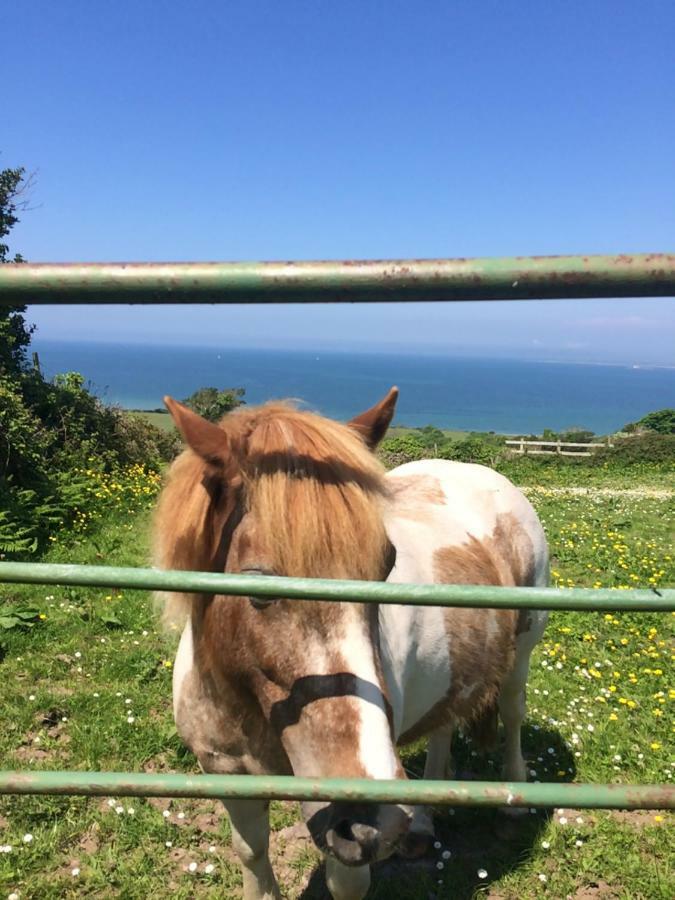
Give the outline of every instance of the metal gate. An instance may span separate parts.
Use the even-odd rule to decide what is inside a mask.
[[[0,305],[88,303],[271,303],[511,300],[606,297],[675,296],[675,255],[644,254],[640,255],[431,260],[319,262],[159,264],[12,264],[0,266]],[[128,773],[35,771],[27,772],[0,772],[0,793],[108,795],[232,798],[314,799],[466,806],[493,806],[629,808],[675,808],[675,786],[660,785],[576,784],[433,781],[391,781],[360,779],[319,779],[288,776],[151,775]],[[642,590],[510,588],[463,585],[408,585],[90,566],[0,562],[0,582],[81,585],[321,600],[451,606],[569,610],[664,612],[675,611],[675,589]]]

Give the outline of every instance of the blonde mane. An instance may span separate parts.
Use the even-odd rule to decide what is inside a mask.
[[[171,466],[155,519],[155,563],[163,568],[213,571],[222,531],[239,503],[243,513],[254,512],[257,536],[272,555],[270,565],[281,575],[380,580],[388,547],[382,516],[382,503],[386,496],[383,467],[352,428],[285,404],[276,403],[229,413],[219,424],[227,436],[235,474],[228,479],[190,449],[183,452]],[[173,623],[185,617],[196,595],[169,594],[165,598],[165,619]]]

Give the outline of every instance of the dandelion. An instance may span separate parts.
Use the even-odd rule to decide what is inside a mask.
[[[33,841],[33,835],[29,833],[25,833],[23,837],[23,843],[28,844],[32,843]]]
[[[215,867],[213,864],[210,863],[205,866],[204,871],[206,874],[210,874],[214,871]]]
[[[71,875],[74,877],[78,877],[80,873],[80,868],[78,867],[73,867],[71,871]]]
[[[478,869],[477,874],[478,878],[482,880],[486,879],[488,876],[488,872],[484,869]]]
[[[188,866],[188,871],[192,873],[196,871],[197,869],[197,863],[193,861]]]
[[[441,860],[436,863],[436,867],[439,871],[444,869],[444,864]]]
[[[550,847],[550,842],[546,841],[542,841],[541,845],[543,849],[548,850]]]
[[[172,848],[173,844],[173,842],[171,841],[165,841],[165,847],[170,848]]]
[[[547,881],[547,877],[545,874],[541,873],[538,875],[538,879],[543,883],[546,883]]]

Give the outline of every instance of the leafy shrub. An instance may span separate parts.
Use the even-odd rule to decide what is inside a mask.
[[[651,412],[635,423],[630,423],[625,426],[623,430],[628,434],[643,430],[650,431],[665,435],[675,435],[675,409],[671,408],[666,408],[658,411]]]
[[[428,456],[423,439],[416,432],[403,435],[399,435],[383,440],[379,449],[379,456],[387,468],[393,468],[408,462],[421,459]]]
[[[136,484],[139,467],[151,481],[164,461],[173,457],[179,448],[179,436],[162,430],[141,419],[104,405],[85,388],[83,376],[70,372],[47,383],[36,369],[18,373],[0,373],[0,494],[0,554],[16,556],[34,553],[64,527],[78,528],[96,518],[97,510],[107,508],[111,496],[104,484]],[[133,499],[134,491],[128,487],[129,501]]]
[[[617,468],[631,467],[647,463],[653,463],[670,467],[675,466],[675,434],[644,433],[616,440],[615,446],[603,448],[594,452],[591,462],[596,465],[607,465]]]

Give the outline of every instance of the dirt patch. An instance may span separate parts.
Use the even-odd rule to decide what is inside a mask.
[[[4,829],[8,827],[9,823],[7,819],[1,815],[0,816],[0,829]]]
[[[73,869],[81,869],[80,860],[76,857],[70,859],[70,862],[56,869],[54,873],[56,877],[73,882],[77,876],[73,876]]]
[[[172,767],[169,762],[168,757],[166,753],[161,753],[149,759],[143,764],[142,769],[144,773],[152,774],[169,772],[169,773],[173,771]]]
[[[24,764],[29,764],[51,758],[53,759],[57,754],[54,752],[30,745],[22,745],[13,752],[13,756],[19,761]]]
[[[191,824],[202,832],[209,833],[215,833],[220,831],[222,820],[224,814],[219,814],[211,812],[206,813],[201,813],[192,819]]]
[[[61,732],[59,726],[54,726],[47,729],[47,737],[52,740],[46,741],[44,732],[39,733],[34,731],[27,732],[20,746],[13,751],[14,757],[22,763],[29,763],[49,759],[53,760],[62,759],[65,755],[62,751],[63,747],[70,742],[71,737]]]
[[[609,817],[623,824],[626,824],[634,828],[643,828],[647,826],[659,824],[654,821],[654,817],[658,812],[650,810],[613,810],[609,812]]]
[[[78,843],[78,849],[84,853],[90,855],[96,854],[100,846],[100,840],[98,832],[100,827],[96,824],[82,835]]]
[[[304,822],[297,822],[270,834],[270,859],[279,883],[289,887],[293,897],[304,897],[315,870],[323,858],[315,846]]]
[[[578,888],[573,895],[568,895],[575,900],[598,900],[598,898],[605,898],[609,900],[618,896],[616,892],[610,885],[603,881],[597,881]]]

